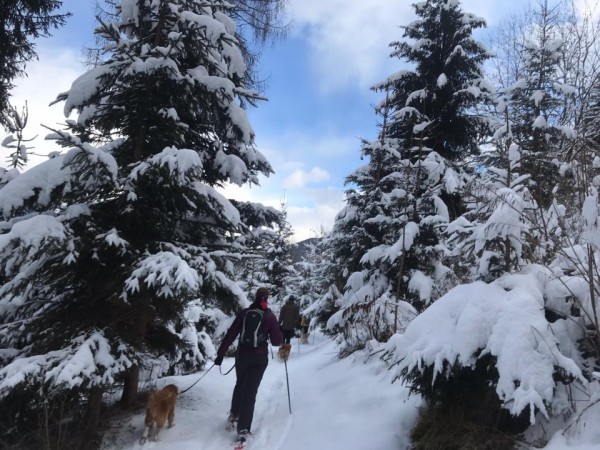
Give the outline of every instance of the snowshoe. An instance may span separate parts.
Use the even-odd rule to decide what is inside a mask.
[[[234,442],[234,450],[242,450],[246,449],[248,443],[248,439],[250,438],[252,434],[248,431],[247,430],[243,430],[238,433],[236,440]]]

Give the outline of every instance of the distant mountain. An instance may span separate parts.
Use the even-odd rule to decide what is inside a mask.
[[[291,251],[291,258],[293,263],[301,261],[305,255],[309,252],[310,246],[317,244],[322,238],[310,238],[299,242],[294,245]]]

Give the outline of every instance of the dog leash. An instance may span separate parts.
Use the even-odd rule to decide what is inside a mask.
[[[219,366],[219,371],[221,374],[222,375],[227,375],[235,368],[235,364],[234,364],[231,369],[229,369],[226,373],[222,373],[221,368],[221,366]]]
[[[203,377],[207,375],[208,373],[216,364],[213,364],[203,375],[190,386],[184,390],[180,392],[180,395],[188,391],[189,390],[200,381]],[[222,373],[221,368],[221,366],[219,366],[219,371],[222,375],[226,375],[230,373],[235,367],[235,363],[230,370],[229,369],[226,373]]]
[[[210,370],[216,365],[214,363],[199,379],[186,389],[182,391],[181,391],[180,395],[184,393],[189,390],[200,381],[203,377],[207,375]]]

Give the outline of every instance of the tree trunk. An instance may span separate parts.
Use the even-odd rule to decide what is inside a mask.
[[[101,388],[93,388],[90,392],[87,407],[83,421],[80,425],[84,427],[84,431],[79,444],[77,448],[81,450],[86,450],[97,446],[96,438],[99,428],[102,407],[103,391]]]
[[[140,369],[137,364],[131,367],[125,374],[123,393],[120,400],[121,404],[128,408],[133,406],[137,397]],[[145,341],[149,316],[148,306],[146,301],[142,298],[138,298],[136,302],[139,314],[136,318],[134,325],[134,331],[135,335],[133,343],[138,350],[141,350]]]
[[[139,378],[139,365],[134,365],[126,372],[124,381],[124,385],[122,395],[120,400],[121,404],[127,408],[131,408],[135,403],[137,397]]]

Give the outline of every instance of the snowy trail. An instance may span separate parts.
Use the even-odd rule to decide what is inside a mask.
[[[374,450],[405,449],[408,444],[408,433],[417,411],[416,399],[407,399],[407,390],[398,384],[390,384],[390,374],[375,363],[364,363],[350,359],[338,360],[335,344],[327,337],[318,334],[315,340],[311,335],[310,344],[301,346],[298,353],[298,341],[294,340],[292,353],[287,363],[292,413],[289,412],[285,367],[278,359],[274,348],[275,359],[270,360],[258,393],[252,429],[254,434],[248,450],[304,450],[308,448],[330,450]],[[234,371],[223,377],[215,366],[198,384],[179,398],[176,411],[175,427],[161,430],[159,442],[148,442],[142,446],[137,442],[143,431],[143,414],[139,414],[116,426],[115,435],[105,436],[103,450],[224,450],[231,449],[235,434],[226,432],[224,428],[235,378]],[[174,382],[183,390],[195,382],[205,372],[192,375],[164,378],[158,386]],[[222,366],[223,374],[233,366],[233,358],[226,358]]]

